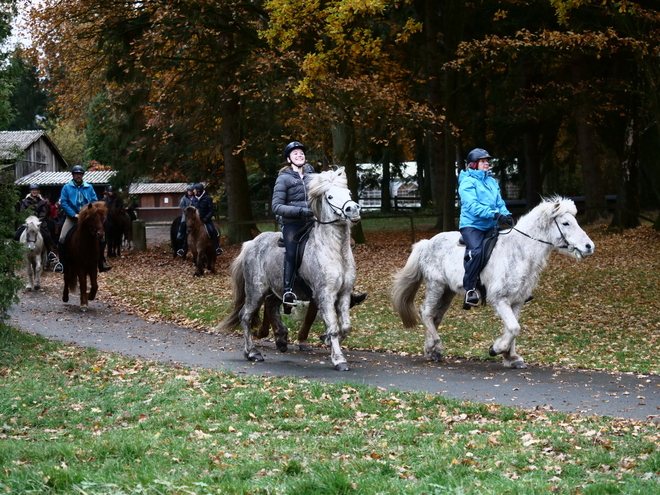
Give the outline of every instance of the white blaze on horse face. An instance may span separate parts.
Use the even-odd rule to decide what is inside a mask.
[[[567,246],[561,246],[559,251],[564,251],[569,255],[579,259],[594,254],[595,244],[588,236],[584,230],[580,227],[573,215],[569,214],[565,214],[556,218],[556,220],[559,231],[565,238]]]

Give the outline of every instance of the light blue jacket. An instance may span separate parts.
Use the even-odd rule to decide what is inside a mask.
[[[501,196],[499,184],[492,176],[490,172],[479,170],[468,169],[460,172],[458,179],[458,190],[461,201],[461,208],[459,228],[470,227],[485,231],[498,226],[494,216],[498,213],[502,215],[511,215]]]
[[[81,208],[86,204],[98,201],[97,196],[93,188],[93,186],[83,181],[83,183],[78,187],[72,179],[71,181],[64,186],[61,192],[60,199],[61,205],[67,216],[73,217],[78,214]]]

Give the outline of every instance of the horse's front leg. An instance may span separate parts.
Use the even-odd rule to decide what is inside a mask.
[[[341,345],[345,339],[350,333],[352,329],[349,312],[350,306],[350,291],[349,291],[339,296],[336,302],[336,309],[338,317],[339,331],[339,341]]]
[[[331,359],[335,370],[340,371],[347,371],[350,369],[341,349],[340,332],[334,301],[327,297],[319,301],[318,307],[326,327],[326,331],[323,338],[326,345],[330,346],[331,352]]]
[[[204,268],[205,260],[203,253],[200,251],[195,259],[196,260],[195,264],[196,268],[194,275],[195,276],[202,276],[204,272]]]
[[[518,320],[518,316],[521,306],[514,307],[503,301],[494,304],[494,308],[501,318],[504,324],[503,333],[493,344],[489,350],[490,356],[503,355],[503,365],[508,368],[523,369],[527,367],[523,358],[518,355],[516,351],[515,341],[520,331],[520,326]]]
[[[78,277],[80,296],[80,310],[85,313],[88,309],[88,305],[87,282],[87,276],[81,268],[78,273]]]
[[[33,290],[34,282],[34,268],[32,260],[30,258],[26,258],[26,268],[27,272],[28,282],[26,286],[26,290],[31,291]]]
[[[98,289],[98,272],[95,268],[89,275],[90,279],[90,290],[88,294],[88,299],[90,300],[94,300],[96,296]]]
[[[43,269],[42,260],[42,256],[35,256],[34,271],[34,289],[39,291],[40,287],[40,282],[41,276]]]

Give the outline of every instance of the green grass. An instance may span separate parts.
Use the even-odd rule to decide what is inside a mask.
[[[592,493],[646,494],[660,492],[660,432],[658,425],[535,412],[457,401],[420,393],[393,392],[356,384],[329,384],[299,380],[238,376],[221,372],[168,366],[57,344],[1,326],[0,331],[0,465],[0,489],[6,493],[119,494],[387,494]]]

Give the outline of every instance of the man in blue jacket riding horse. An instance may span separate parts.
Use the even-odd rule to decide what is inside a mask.
[[[466,160],[467,164],[466,169],[461,171],[458,178],[458,191],[461,201],[461,207],[459,229],[466,247],[464,261],[465,274],[463,281],[465,292],[464,308],[468,309],[479,304],[480,296],[476,287],[481,268],[483,255],[482,246],[485,238],[501,223],[508,226],[513,226],[513,219],[501,196],[499,185],[490,172],[490,159],[492,158],[486,150],[477,147],[469,153]]]
[[[60,262],[56,265],[55,270],[59,272],[64,271],[62,266],[65,250],[65,245],[67,234],[78,222],[78,214],[85,205],[98,201],[97,195],[91,184],[84,182],[83,178],[85,171],[82,166],[77,165],[71,168],[72,176],[72,180],[63,187],[60,197],[60,204],[66,215],[66,218],[60,232],[59,243]],[[104,254],[104,244],[101,250],[99,261],[99,272],[109,271],[112,267],[106,262]]]

